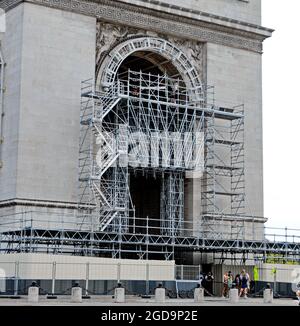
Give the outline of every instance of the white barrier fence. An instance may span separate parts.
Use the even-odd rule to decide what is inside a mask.
[[[9,255],[0,255],[0,294],[7,292],[7,285],[10,289],[10,293],[17,295],[25,286],[28,287],[28,282],[35,281],[41,281],[46,284],[49,293],[58,293],[63,292],[71,286],[72,282],[79,281],[81,285],[87,292],[93,281],[102,281],[107,283],[109,288],[118,282],[126,282],[131,281],[145,285],[147,282],[147,293],[149,290],[149,282],[175,281],[180,282],[193,282],[196,284],[203,275],[201,266],[181,266],[175,265],[175,261],[120,260],[108,258],[80,257],[57,255],[27,254],[13,254]],[[285,283],[294,285],[295,288],[300,282],[300,265],[268,264],[261,264],[257,267],[257,280],[263,282],[271,283],[275,292],[280,292],[279,283]],[[222,291],[222,278],[225,271],[231,270],[235,276],[241,268],[240,266],[215,265],[212,270],[214,275],[214,283],[213,294],[220,295]],[[250,275],[251,281],[254,281],[254,266],[244,266]]]
[[[31,254],[13,254],[9,255],[0,255],[0,281],[0,292],[6,292],[5,286],[8,279],[14,282],[14,294],[18,294],[19,280],[32,280],[51,281],[52,294],[55,292],[55,282],[64,280],[67,285],[72,281],[81,281],[87,290],[90,281],[113,281],[118,282],[123,281],[174,281],[175,261],[130,260],[105,258],[85,257],[54,255]]]

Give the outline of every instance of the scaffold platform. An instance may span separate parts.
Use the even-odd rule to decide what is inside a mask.
[[[175,252],[223,253],[236,254],[242,254],[246,253],[260,256],[260,259],[265,259],[271,254],[282,256],[287,260],[300,261],[300,229],[264,228],[264,238],[256,240],[231,239],[232,234],[214,232],[204,233],[197,235],[192,234],[193,229],[180,229],[176,235],[172,236],[165,234],[157,234],[155,227],[150,227],[152,221],[147,221],[147,224],[136,229],[131,228],[128,232],[100,231],[91,231],[91,225],[86,225],[85,230],[78,230],[68,227],[68,219],[53,222],[61,224],[59,228],[38,228],[45,220],[30,219],[17,221],[13,224],[6,223],[7,231],[0,233],[0,253],[35,253],[66,254],[82,256],[106,256],[114,258],[125,258],[146,259],[153,258],[171,260],[175,259]],[[254,230],[252,238],[254,238],[256,231]],[[3,229],[5,225],[0,225]]]

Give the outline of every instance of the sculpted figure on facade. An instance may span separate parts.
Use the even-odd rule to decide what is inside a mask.
[[[123,25],[116,25],[108,23],[98,22],[97,26],[96,45],[96,74],[98,74],[101,64],[104,58],[110,51],[110,50],[120,42],[124,41],[130,38],[136,38],[140,36],[152,36],[161,38],[166,40],[172,43],[185,53],[190,60],[193,66],[197,69],[200,76],[203,81],[204,79],[204,47],[203,43],[191,40],[187,40],[179,38],[171,37],[167,35],[163,34],[159,34],[152,31],[143,30],[130,27]]]

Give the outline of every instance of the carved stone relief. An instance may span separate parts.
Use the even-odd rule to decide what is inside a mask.
[[[147,30],[133,28],[121,25],[116,25],[108,23],[98,22],[97,27],[96,59],[96,73],[97,75],[101,65],[106,55],[119,43],[127,39],[134,38],[141,36],[153,36],[162,38],[172,43],[185,53],[193,65],[197,70],[202,81],[205,83],[206,78],[205,49],[204,43],[196,41],[177,38],[163,34],[159,34],[152,31],[145,31]]]

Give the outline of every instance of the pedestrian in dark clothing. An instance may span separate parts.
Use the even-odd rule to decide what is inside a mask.
[[[238,289],[239,293],[240,291],[240,274],[237,274],[235,277],[234,284],[235,282],[235,288]]]
[[[213,285],[214,277],[212,273],[213,272],[209,272],[205,277],[204,282],[205,280],[205,287],[206,291],[210,294],[208,295],[213,295]]]
[[[247,297],[248,290],[250,283],[250,277],[248,273],[243,269],[240,275],[240,281],[241,285],[240,294],[239,293],[240,297],[248,298]]]

